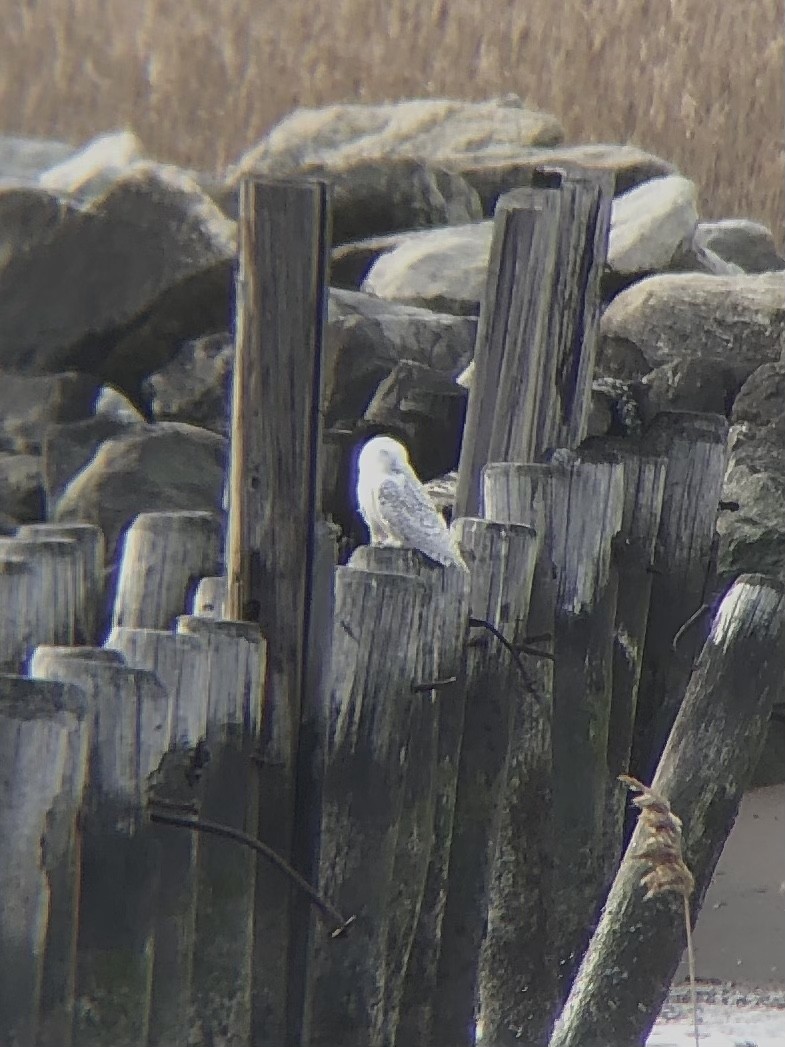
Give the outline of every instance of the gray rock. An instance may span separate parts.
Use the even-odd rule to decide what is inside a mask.
[[[234,344],[230,334],[225,332],[208,336],[185,343],[167,365],[148,379],[146,384],[154,418],[159,421],[181,421],[202,427],[227,436],[230,430],[230,388],[234,355]]]
[[[101,444],[108,440],[134,430],[138,424],[113,417],[102,415],[75,422],[49,426],[46,431],[43,446],[44,477],[46,494],[47,515],[51,515],[58,500],[75,475],[88,464]]]
[[[476,333],[476,320],[471,317],[458,317],[392,303],[362,293],[332,289],[330,293],[324,371],[325,424],[329,426],[343,421],[360,419],[377,388],[401,360],[408,359],[451,377],[464,367],[472,355]]]
[[[0,180],[34,181],[45,170],[61,162],[73,153],[73,146],[58,140],[8,135],[0,135]]]
[[[165,364],[185,339],[229,327],[236,245],[235,226],[192,181],[173,168],[149,164],[138,166],[115,182],[107,193],[86,206],[64,205],[58,221],[24,249],[14,250],[0,268],[0,367],[37,373],[70,369],[95,374],[137,402],[142,379]],[[47,207],[50,196],[41,190]]]
[[[695,235],[696,244],[712,252],[726,261],[735,264],[748,273],[758,273],[785,269],[785,260],[777,250],[772,233],[767,227],[759,223],[745,219],[727,219],[722,221],[699,223]]]
[[[608,266],[618,274],[641,274],[655,272],[666,268],[678,253],[691,243],[698,220],[697,209],[697,193],[694,183],[678,175],[671,175],[649,181],[616,198],[613,202],[608,252]]]
[[[82,521],[100,526],[106,535],[108,561],[115,558],[119,538],[138,513],[146,511],[184,510],[220,510],[228,444],[224,438],[202,429],[177,423],[161,423],[141,428],[103,443],[89,464],[76,475],[58,501],[53,516],[56,522]]]
[[[344,104],[314,109],[298,109],[286,117],[240,159],[230,176],[232,181],[249,172],[284,175],[310,163],[333,163],[393,157],[403,157],[452,166],[464,155],[476,157],[479,150],[520,149],[529,146],[552,146],[563,141],[563,130],[559,122],[550,115],[524,107],[520,99],[508,97],[476,103],[449,99],[416,99],[378,105]]]
[[[726,260],[716,253],[698,242],[696,238],[697,229],[691,243],[687,245],[676,254],[667,267],[668,272],[697,272],[720,276],[744,275],[744,270],[739,266]]]
[[[569,167],[575,166],[613,172],[615,195],[622,194],[651,179],[676,173],[674,166],[662,159],[630,145],[587,143],[543,148],[511,149],[505,153],[499,148],[490,148],[462,156],[451,164],[480,195],[485,216],[492,216],[499,195],[509,190],[530,184],[532,171],[539,166]]]
[[[651,368],[679,360],[698,359],[714,362],[728,369],[740,383],[763,363],[778,360],[785,346],[785,274],[775,274],[717,277],[699,274],[662,274],[643,279],[619,294],[606,309],[600,322],[604,338],[632,344]]]
[[[45,507],[45,498],[41,462],[40,458],[34,455],[16,454],[0,454],[0,508],[3,514],[20,523],[37,522],[44,519]]]
[[[382,255],[371,268],[362,285],[362,290],[379,297],[457,315],[477,315],[485,286],[494,224],[487,221],[464,226],[458,226],[411,234],[395,249]]]
[[[719,365],[714,360],[685,358],[657,367],[644,376],[637,386],[639,406],[643,423],[647,426],[660,411],[673,411],[709,412],[729,416],[734,399],[740,388],[740,383],[732,368]]]
[[[8,447],[23,453],[40,454],[47,427],[54,423],[69,422],[90,417],[100,385],[92,376],[72,373],[67,373],[37,376],[28,376],[0,372],[0,430]]]
[[[144,148],[139,138],[132,132],[128,130],[103,134],[91,140],[67,158],[39,174],[38,184],[47,191],[88,199],[105,191],[133,164],[144,157]]]
[[[330,264],[330,279],[333,286],[344,289],[359,290],[369,271],[378,258],[404,243],[409,234],[403,233],[396,233],[381,237],[374,237],[337,245],[331,249]]]
[[[406,157],[384,157],[346,161],[340,156],[330,161],[305,164],[285,173],[310,178],[324,178],[331,186],[332,241],[337,244],[399,231],[467,223],[484,217],[479,196],[459,174]],[[236,218],[238,209],[235,182],[230,184],[222,202],[224,211]]]
[[[37,243],[45,241],[58,229],[71,209],[67,203],[53,194],[28,186],[0,184],[0,278],[5,267],[11,263],[16,255],[34,248]]]
[[[745,571],[769,573],[785,580],[785,411],[785,362],[761,366],[750,377],[740,391],[733,406],[729,445],[729,455],[723,491],[723,501],[738,504],[738,510],[720,512],[718,523],[720,538],[719,565],[723,578],[729,579]]]
[[[102,386],[94,403],[94,416],[103,417],[126,423],[145,423],[145,418],[123,394],[110,386]]]

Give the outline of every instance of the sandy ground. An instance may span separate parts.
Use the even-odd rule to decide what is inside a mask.
[[[741,811],[721,857],[697,924],[695,934],[696,970],[702,986],[699,995],[699,1026],[701,1047],[785,1047],[785,785],[752,790],[743,800]],[[686,962],[677,975],[677,984],[649,1039],[647,1047],[686,1047],[694,1043],[688,993],[681,983],[686,974]]]

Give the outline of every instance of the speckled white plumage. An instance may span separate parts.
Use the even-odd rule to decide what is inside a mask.
[[[357,504],[370,532],[371,544],[413,548],[418,550],[430,559],[444,565],[457,565],[466,568],[458,546],[443,517],[439,512],[410,465],[407,450],[401,443],[389,437],[373,437],[364,445],[358,460]]]

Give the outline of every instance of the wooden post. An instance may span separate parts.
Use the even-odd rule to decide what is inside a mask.
[[[27,625],[26,643],[23,647],[23,663],[37,644],[73,644],[75,637],[75,621],[83,580],[83,562],[79,547],[74,540],[44,537],[2,537],[0,541],[0,553],[22,558],[30,563],[33,574],[32,586],[21,585],[16,595],[24,598],[13,610]]]
[[[601,847],[607,783],[607,756],[617,578],[613,557],[614,539],[621,529],[624,504],[624,468],[614,455],[593,460],[575,458],[567,465],[533,466],[495,463],[485,468],[484,487],[488,513],[494,512],[493,486],[514,485],[520,507],[535,506],[541,489],[545,510],[543,541],[556,573],[552,742],[553,758],[554,865],[552,903],[552,928],[556,938],[556,956],[564,996],[589,937],[600,898],[605,862]],[[526,485],[534,489],[527,496]]]
[[[459,765],[452,840],[431,1035],[433,1044],[453,1047],[473,1043],[477,1009],[479,954],[487,917],[491,870],[497,843],[500,815],[500,798],[507,771],[510,740],[516,705],[526,701],[526,684],[517,665],[495,637],[474,630],[467,649],[465,722]],[[536,533],[530,527],[464,518],[454,524],[465,561],[471,568],[471,616],[489,622],[515,646],[523,641],[533,574],[538,550]]]
[[[233,389],[226,615],[260,623],[268,644],[267,697],[260,749],[259,786],[264,796],[258,836],[284,856],[291,857],[300,828],[295,823],[297,750],[305,679],[310,677],[305,664],[309,608],[322,599],[312,591],[316,540],[316,519],[321,499],[319,449],[321,437],[322,339],[326,316],[326,280],[329,246],[327,183],[317,181],[279,182],[248,178],[241,183],[237,295],[236,348]],[[257,924],[255,966],[265,973],[255,980],[254,1037],[258,1047],[278,1047],[296,1034],[286,1026],[291,911],[289,883],[278,876],[278,897],[267,896],[266,911]]]
[[[155,919],[155,956],[153,965],[149,1033],[149,1047],[187,1047],[191,1033],[189,1022],[182,1017],[190,1012],[196,917],[197,863],[200,834],[182,832],[165,825],[155,825],[151,829],[160,849],[160,877]],[[166,688],[170,703],[169,750],[155,781],[155,798],[169,803],[193,800],[196,785],[189,785],[187,777],[189,754],[206,734],[209,661],[207,647],[200,637],[155,630],[115,627],[106,641],[107,648],[123,653],[128,665],[153,671]]]
[[[645,453],[667,457],[664,497],[657,540],[648,624],[639,689],[631,766],[634,774],[644,781],[650,780],[685,691],[695,658],[705,637],[711,615],[706,614],[680,634],[681,629],[702,606],[713,581],[713,554],[716,518],[725,470],[728,426],[724,417],[708,414],[666,412],[656,417],[642,442]]]
[[[147,777],[159,766],[168,741],[168,695],[154,673],[125,666],[117,652],[100,649],[39,646],[31,658],[31,676],[79,684],[88,698],[91,722],[91,751],[83,823],[82,870],[79,913],[74,1040],[81,1047],[104,1047],[107,1043],[146,1047],[153,957],[154,911],[157,875],[157,851],[150,829],[142,824]]]
[[[158,629],[170,628],[178,615],[183,614],[191,600],[198,579],[206,574],[216,574],[222,569],[222,523],[217,513],[198,511],[146,512],[137,516],[125,534],[112,622],[113,626]]]
[[[459,759],[463,732],[466,694],[465,683],[465,653],[468,630],[470,591],[469,579],[463,571],[445,568],[438,576],[437,597],[442,607],[438,637],[434,647],[437,659],[435,674],[443,683],[435,693],[437,720],[436,775],[432,831],[430,835],[430,856],[413,940],[407,961],[394,1044],[431,1043],[433,1011],[454,818]]]
[[[534,569],[526,633],[538,638],[534,646],[542,652],[540,658],[521,653],[530,680],[543,705],[539,708],[530,694],[516,705],[511,736],[509,765],[500,798],[501,818],[489,900],[488,924],[480,959],[480,1015],[484,1040],[501,1047],[515,1047],[522,1042],[537,1047],[546,1043],[560,1003],[557,983],[553,936],[550,924],[553,841],[552,798],[552,771],[553,643],[556,588],[553,563],[542,539],[545,523],[544,492],[525,483],[516,485],[516,473],[506,472],[506,483],[483,483],[486,514],[497,522],[532,525],[538,535],[538,559]]]
[[[226,578],[222,576],[209,576],[201,579],[197,586],[192,605],[192,614],[202,617],[221,619],[225,617],[226,591]]]
[[[415,689],[423,644],[432,644],[435,636],[423,634],[423,616],[427,608],[427,585],[416,577],[347,568],[337,568],[331,692],[329,702],[328,747],[323,790],[319,890],[338,910],[357,919],[343,938],[330,939],[323,926],[315,927],[308,978],[303,1043],[315,1047],[382,1047],[385,1031],[384,999],[387,964],[386,946],[395,891],[393,875],[406,778],[406,756],[413,711],[424,699]]]
[[[741,575],[721,603],[651,786],[669,801],[674,812],[683,822],[683,856],[697,883],[691,905],[694,921],[756,763],[764,739],[772,703],[783,698],[785,675],[785,592],[780,581],[757,575]],[[610,1044],[643,1044],[664,1001],[683,952],[685,939],[683,898],[665,893],[647,901],[640,880],[647,865],[632,857],[643,843],[640,825],[634,833],[597,928],[549,1047],[606,1047]]]
[[[29,638],[33,628],[32,618],[35,605],[33,595],[36,588],[36,572],[31,559],[0,545],[0,670],[14,673],[23,671],[29,652]]]
[[[257,624],[183,616],[177,620],[178,633],[199,638],[208,652],[207,741],[211,758],[206,770],[201,817],[255,835],[260,801],[257,766],[253,758],[258,745],[266,662],[266,646]],[[196,947],[193,962],[192,1027],[204,1041],[218,1045],[249,1044],[251,1040],[252,967],[256,857],[252,851],[212,836],[200,841],[198,860],[198,890],[196,920]]]
[[[513,190],[498,200],[486,291],[482,302],[455,506],[455,516],[475,514],[480,506],[480,470],[489,461],[538,462],[548,448],[576,447],[586,435],[599,322],[600,280],[606,256],[613,191],[611,178],[599,172],[546,168],[533,172],[531,188]]]
[[[391,899],[387,940],[384,1015],[385,1043],[394,1043],[399,1022],[405,981],[424,899],[428,873],[433,855],[434,831],[439,784],[439,713],[444,704],[457,697],[454,686],[444,682],[437,688],[418,690],[409,731],[405,788],[393,872],[394,893]],[[428,603],[422,626],[422,633],[433,638],[433,643],[423,645],[416,674],[422,683],[454,679],[459,674],[463,658],[463,647],[468,621],[468,601],[469,577],[460,567],[445,568],[428,560],[413,550],[366,546],[360,546],[353,555],[348,565],[354,569],[407,574],[421,579],[427,585]],[[428,949],[438,948],[438,933]],[[414,962],[420,967],[423,957],[415,955]],[[456,621],[456,612],[464,619]],[[429,932],[435,930],[429,920]]]
[[[79,879],[79,837],[77,823],[87,768],[88,730],[85,695],[75,686],[0,675],[0,823],[0,898],[0,1026],[4,1043],[70,1047],[73,1014],[77,900]]]
[[[103,598],[105,558],[105,539],[100,528],[87,524],[71,524],[39,523],[20,526],[15,535],[19,538],[45,538],[74,540],[79,548],[82,567],[82,580],[77,591],[77,604],[75,618],[75,641],[80,644],[90,645],[98,641],[99,610]]]
[[[636,708],[648,619],[656,540],[661,517],[667,461],[664,457],[644,456],[625,439],[604,438],[586,442],[583,447],[617,454],[624,467],[624,510],[621,531],[615,549],[619,579],[615,629],[612,680],[612,697],[608,737],[606,814],[604,826],[605,842],[603,850],[608,864],[606,882],[610,884],[622,853],[625,815],[628,805],[628,790],[617,777],[629,771]]]

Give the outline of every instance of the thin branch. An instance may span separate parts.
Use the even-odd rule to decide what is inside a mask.
[[[509,652],[523,680],[525,687],[535,699],[544,714],[548,715],[547,704],[535,687],[517,650],[492,623],[480,618],[469,617],[469,625],[474,628],[484,628],[492,634]]]
[[[151,821],[231,839],[248,847],[260,854],[274,865],[296,885],[310,900],[319,913],[322,919],[331,929],[331,937],[336,938],[342,936],[355,920],[355,916],[346,918],[326,900],[272,848],[240,830],[210,821],[167,814],[161,811],[151,810],[150,815]]]

